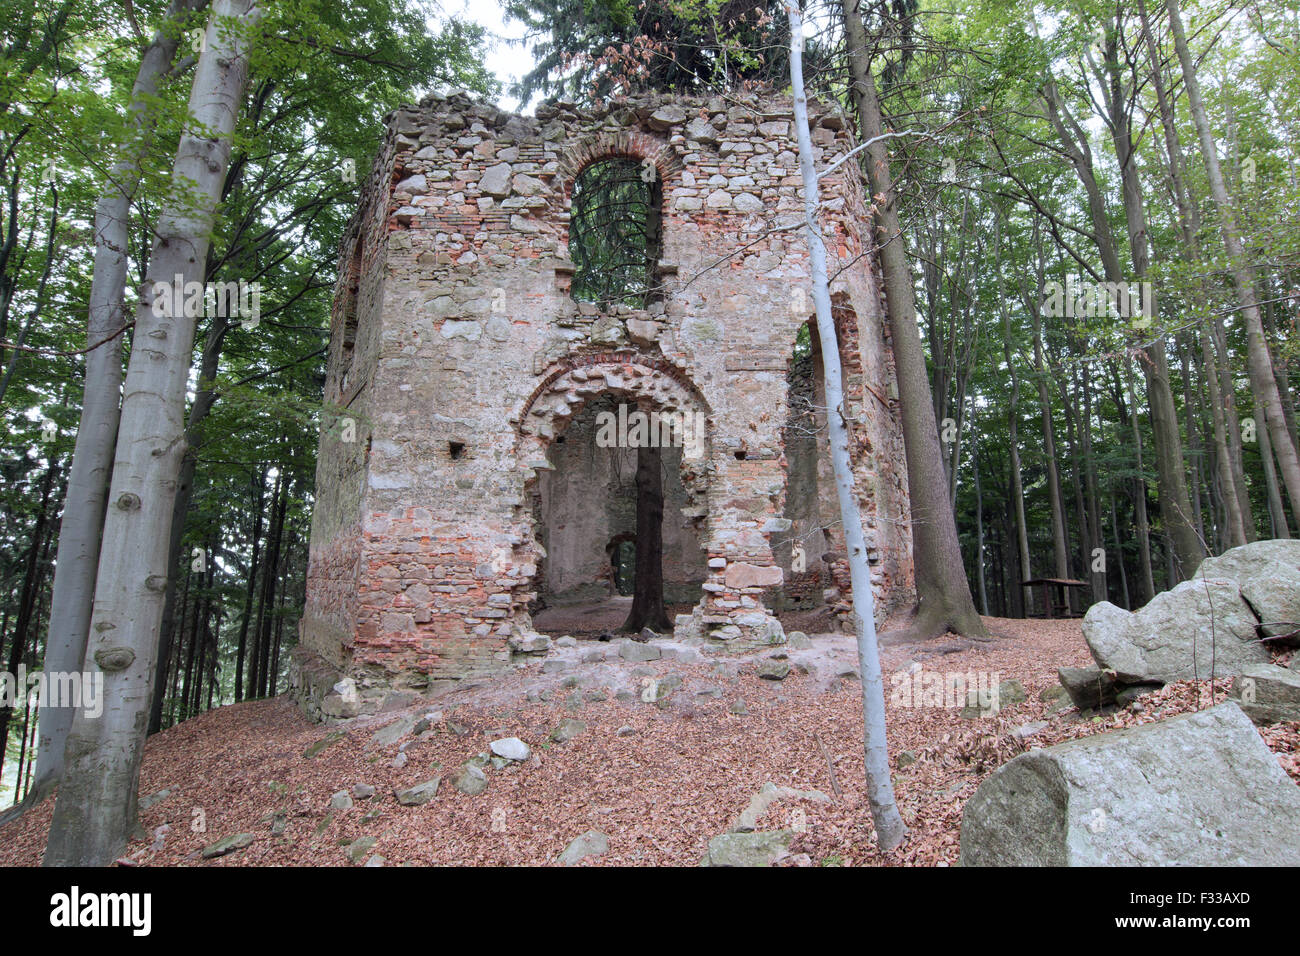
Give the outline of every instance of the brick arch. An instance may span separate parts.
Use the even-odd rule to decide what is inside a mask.
[[[517,417],[518,450],[525,460],[543,455],[551,442],[588,402],[605,394],[618,394],[647,401],[657,410],[704,415],[706,420],[711,411],[703,396],[681,369],[667,361],[628,350],[573,355],[560,361],[544,377],[523,404]]]
[[[541,529],[532,510],[541,471],[551,469],[547,453],[554,441],[588,404],[607,394],[650,404],[654,410],[704,415],[703,452],[699,458],[681,457],[678,472],[696,534],[702,550],[709,539],[712,516],[707,503],[712,471],[709,408],[701,394],[679,368],[661,360],[625,350],[568,357],[555,365],[525,401],[517,418],[515,459],[522,465],[522,496],[515,512],[521,520],[520,540],[515,546],[515,555],[520,564],[531,569],[519,582],[522,588],[537,588],[546,556],[541,547]]]
[[[661,183],[665,184],[685,167],[676,150],[661,138],[639,130],[622,130],[597,134],[579,139],[561,159],[559,173],[566,201],[571,195],[574,183],[583,170],[594,161],[611,158],[650,159],[655,163]]]

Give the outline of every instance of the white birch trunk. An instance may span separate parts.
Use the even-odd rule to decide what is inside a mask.
[[[155,283],[202,281],[214,214],[228,166],[233,133],[247,83],[247,33],[260,17],[253,0],[215,0],[189,101],[190,122],[179,143],[173,170],[173,192],[160,216],[147,279],[139,307],[127,376],[85,662],[86,669],[103,671],[104,709],[96,720],[77,710],[65,750],[66,767],[53,817],[44,861],[46,865],[108,865],[121,853],[136,822],[138,775],[146,733],[166,578],[170,523],[184,447],[184,412],[196,322],[194,316],[154,313]]]
[[[819,195],[802,73],[802,23],[797,7],[787,7],[791,32],[791,77],[813,287],[813,298],[823,361],[829,444],[850,569],[855,630],[860,663],[864,718],[864,744],[868,797],[880,850],[894,849],[908,833],[895,801],[889,766],[886,732],[884,690],[874,617],[874,603],[866,545],[858,504],[853,492],[848,430],[843,399],[840,349],[832,315],[825,248],[818,221]]]

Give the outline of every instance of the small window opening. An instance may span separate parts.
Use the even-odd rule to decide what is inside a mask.
[[[619,303],[637,308],[646,307],[652,293],[660,251],[662,189],[654,163],[622,156],[598,161],[585,168],[575,182],[571,202],[569,248],[575,270],[571,288],[573,298],[606,306]]]

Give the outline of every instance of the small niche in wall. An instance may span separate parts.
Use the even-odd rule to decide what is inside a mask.
[[[452,441],[448,443],[449,456],[453,460],[459,460],[463,456],[466,445],[462,442]]]

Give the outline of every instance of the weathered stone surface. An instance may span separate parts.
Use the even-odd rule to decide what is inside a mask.
[[[205,859],[210,859],[226,855],[251,845],[254,840],[254,835],[250,833],[238,833],[221,839],[203,848],[201,855]]]
[[[670,104],[659,108],[652,113],[648,120],[648,124],[651,129],[662,131],[679,124],[686,122],[688,115],[685,109],[680,106]]]
[[[360,715],[360,699],[349,700],[338,694],[330,694],[323,698],[320,706],[323,715],[327,717],[342,718],[350,718]]]
[[[764,659],[757,664],[756,669],[757,676],[763,679],[774,681],[784,680],[789,674],[791,669],[789,663],[785,661],[772,659]]]
[[[435,777],[430,780],[412,787],[394,793],[399,804],[403,806],[417,806],[429,802],[437,793],[440,783],[440,777]]]
[[[643,663],[661,659],[662,655],[661,649],[655,645],[626,641],[620,646],[619,654],[622,659],[630,663]]]
[[[1151,866],[1300,865],[1300,789],[1289,779],[1239,706],[1230,702],[1199,712],[1021,754],[988,777],[966,804],[961,827],[961,863],[968,866]]]
[[[352,795],[355,799],[363,800],[372,798],[375,794],[376,788],[370,784],[359,783],[353,786]]]
[[[507,760],[519,762],[527,760],[532,753],[527,744],[517,737],[511,737],[496,740],[491,742],[490,747],[492,753]]]
[[[465,794],[472,796],[480,794],[488,788],[488,782],[486,776],[480,768],[467,763],[454,773],[452,782],[456,789]]]
[[[1265,724],[1290,721],[1300,721],[1300,671],[1267,664],[1248,666],[1234,681],[1231,692],[1245,713],[1257,724]]]
[[[353,801],[350,794],[346,791],[339,791],[332,795],[329,806],[332,809],[340,810],[345,809],[350,809],[353,805]]]
[[[552,740],[558,743],[566,743],[588,730],[585,722],[571,718],[564,718],[552,732],[550,736]]]
[[[479,188],[482,193],[497,198],[503,198],[510,194],[510,180],[513,171],[511,165],[503,163],[487,168],[483,173],[479,183]]]
[[[591,830],[572,840],[560,855],[557,862],[565,866],[571,866],[588,857],[602,855],[609,850],[609,841],[607,835],[597,830]]]
[[[1118,686],[1113,676],[1096,667],[1088,668],[1073,668],[1067,667],[1058,669],[1058,677],[1062,686],[1075,706],[1082,710],[1095,708],[1115,701]]]
[[[371,742],[374,746],[385,747],[394,745],[412,732],[419,718],[413,715],[406,715],[381,728],[372,735]]]
[[[1159,595],[1143,608],[1131,614],[1105,601],[1093,606],[1083,620],[1083,634],[1096,661],[1102,669],[1112,669],[1121,683],[1164,682],[1210,676],[1212,664],[1216,676],[1234,675],[1250,664],[1266,662],[1269,654],[1256,638],[1256,618],[1232,581],[1198,579],[1186,581]]]
[[[351,863],[358,864],[364,860],[377,842],[377,837],[371,836],[364,836],[355,840],[347,846],[345,853]]]
[[[792,631],[787,634],[787,640],[791,648],[796,649],[804,649],[812,647],[812,640],[802,631]]]
[[[819,791],[804,791],[767,782],[760,789],[751,799],[750,803],[731,825],[730,832],[744,833],[755,831],[773,802],[806,800],[822,803],[829,803],[831,798]]]
[[[794,835],[790,830],[738,833],[728,832],[710,839],[707,854],[700,865],[714,867],[764,867],[769,866],[788,853],[788,847]]]
[[[774,586],[781,583],[783,576],[782,569],[778,566],[757,566],[741,562],[733,562],[728,565],[726,571],[726,582],[728,587],[737,589]]]
[[[507,643],[511,651],[518,654],[544,654],[552,648],[552,639],[546,635],[531,633],[532,634],[512,636]]]
[[[432,99],[394,114],[341,250],[323,401],[346,415],[322,431],[300,645],[291,659],[291,689],[311,716],[342,720],[366,711],[340,693],[320,712],[334,680],[352,678],[380,701],[384,692],[429,694],[459,681],[501,676],[547,648],[533,627],[529,608],[608,596],[611,544],[635,532],[635,517],[612,487],[611,455],[585,456],[584,431],[602,401],[704,420],[699,440],[665,448],[664,583],[668,601],[696,606],[677,620],[676,635],[746,651],[785,640],[768,604],[779,598],[813,606],[829,590],[846,616],[849,581],[843,564],[812,553],[795,573],[791,547],[821,526],[816,516],[835,504],[832,485],[814,480],[825,453],[824,428],[802,442],[786,437],[790,412],[817,392],[811,360],[792,361],[792,342],[810,315],[793,293],[808,293],[808,252],[794,236],[769,233],[757,214],[799,213],[795,153],[775,145],[792,109],[784,96],[735,91],[727,101],[654,93],[571,106],[544,105],[535,116],[513,116],[466,96]],[[914,576],[910,533],[890,516],[908,513],[902,437],[896,404],[867,398],[889,394],[894,379],[864,180],[851,162],[827,177],[823,217],[836,310],[846,318],[842,346],[855,426],[854,475],[870,530],[878,619],[911,600]],[[663,191],[661,240],[648,300],[609,304],[579,300],[569,226],[576,179],[592,164],[615,156],[640,164]],[[819,163],[852,149],[851,130],[822,124],[816,130]],[[841,535],[832,527],[826,553],[844,553]]]
[[[1195,578],[1223,579],[1235,582],[1245,600],[1263,623],[1293,622],[1300,628],[1300,539],[1274,539],[1254,542],[1228,550],[1221,555],[1204,559],[1196,573]]]

